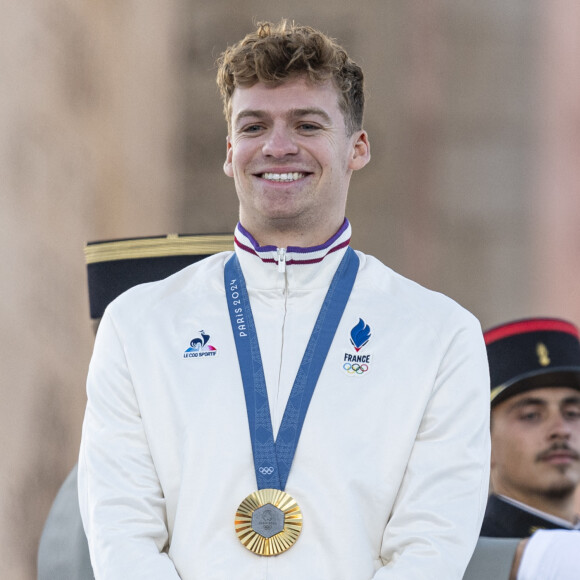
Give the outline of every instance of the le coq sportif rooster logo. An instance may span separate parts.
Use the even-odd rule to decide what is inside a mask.
[[[198,336],[190,340],[190,345],[184,353],[184,358],[196,358],[206,356],[215,356],[217,353],[217,349],[209,343],[210,335],[203,330],[200,330]]]
[[[206,344],[208,341],[210,337],[207,333],[206,335],[204,330],[200,331],[201,338],[195,338],[190,341],[190,346],[192,350],[197,351],[201,350]]]

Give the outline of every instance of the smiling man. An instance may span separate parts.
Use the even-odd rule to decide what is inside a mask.
[[[580,520],[574,506],[574,493],[580,482],[580,345],[577,328],[566,320],[537,318],[510,322],[485,332],[490,368],[492,392],[491,434],[492,440],[491,478],[493,493],[489,499],[482,530],[482,536],[505,537],[528,537],[539,529],[580,529]]]
[[[351,175],[370,161],[369,139],[363,128],[363,72],[338,44],[317,30],[284,22],[264,25],[222,53],[218,73],[228,131],[224,172],[233,179],[239,202],[239,222],[235,231],[235,251],[216,254],[160,282],[134,288],[110,304],[100,325],[87,383],[88,398],[79,463],[79,499],[96,577],[109,579],[256,580],[460,580],[474,549],[483,515],[489,479],[489,375],[479,321],[449,298],[427,290],[397,274],[371,256],[350,249],[351,227],[344,214]]]
[[[304,75],[291,77],[282,84],[260,84],[249,87],[238,87],[231,100],[231,126],[224,169],[227,175],[234,178],[240,202],[240,221],[248,231],[256,232],[257,240],[282,247],[293,246],[311,247],[324,243],[338,231],[344,220],[349,182],[353,171],[363,168],[370,159],[370,148],[366,132],[361,130],[349,131],[339,104],[336,88],[332,80],[328,79],[314,84]]]

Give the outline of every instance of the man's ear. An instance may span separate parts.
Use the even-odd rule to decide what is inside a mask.
[[[371,157],[370,152],[370,143],[366,131],[360,131],[353,135],[353,146],[352,155],[349,164],[349,169],[353,170],[358,170],[363,168],[369,162]]]
[[[229,177],[233,177],[232,156],[233,152],[230,137],[227,137],[227,142],[226,159],[223,166],[224,173]]]

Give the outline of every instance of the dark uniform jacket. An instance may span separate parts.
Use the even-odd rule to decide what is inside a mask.
[[[492,537],[515,538],[522,538],[531,536],[537,529],[576,529],[572,525],[566,526],[544,518],[540,515],[534,512],[526,510],[507,501],[496,495],[491,495],[488,500],[481,532],[481,536]]]

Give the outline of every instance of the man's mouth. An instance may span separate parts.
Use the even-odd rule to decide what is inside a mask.
[[[544,457],[544,461],[548,463],[559,464],[570,463],[578,459],[577,457],[571,454],[567,453],[553,453]]]
[[[299,172],[277,173],[270,172],[259,174],[261,178],[269,181],[280,182],[293,182],[306,177],[306,173]]]

